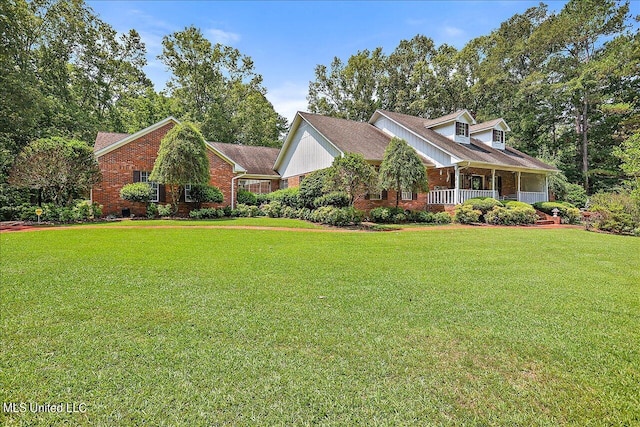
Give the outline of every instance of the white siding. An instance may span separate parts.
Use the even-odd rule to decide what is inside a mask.
[[[337,149],[324,138],[312,127],[308,123],[303,120],[295,133],[278,170],[283,179],[297,175],[304,174],[331,166],[333,159],[341,154]]]
[[[394,136],[403,139],[420,154],[436,164],[437,167],[449,166],[453,164],[451,156],[438,148],[430,144],[423,139],[419,137],[385,117],[381,115],[373,124],[386,133],[393,137]]]
[[[485,144],[493,148],[498,149],[505,150],[505,143],[493,143],[493,130],[502,130],[504,133],[506,130],[501,122],[500,124],[492,128],[473,133],[471,136],[472,137],[479,140]],[[506,133],[505,137],[506,139]]]

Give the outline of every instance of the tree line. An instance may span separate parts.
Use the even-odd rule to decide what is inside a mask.
[[[628,4],[611,0],[570,0],[557,14],[542,3],[510,18],[489,34],[470,40],[461,50],[445,43],[438,46],[427,36],[417,35],[410,40],[404,40],[388,55],[381,48],[359,51],[344,61],[337,57],[328,65],[318,65],[315,69],[315,80],[310,82],[308,99],[311,112],[365,122],[379,108],[424,117],[438,117],[466,107],[479,122],[503,116],[511,128],[509,144],[560,167],[570,182],[581,183],[590,193],[615,188],[629,175],[628,161],[614,153],[627,152],[640,131],[640,33],[631,31],[632,21]]]

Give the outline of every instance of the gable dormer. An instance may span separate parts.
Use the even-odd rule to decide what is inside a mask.
[[[431,129],[440,134],[456,142],[464,144],[470,144],[470,129],[476,122],[467,110],[460,110],[456,112],[439,118],[429,120],[425,123],[425,127]]]
[[[501,118],[471,126],[470,131],[471,137],[472,137],[495,149],[504,150],[505,146],[506,132],[511,131],[506,122]]]

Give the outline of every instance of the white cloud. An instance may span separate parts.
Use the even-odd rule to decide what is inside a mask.
[[[232,32],[228,32],[223,30],[214,28],[209,29],[205,30],[205,34],[210,38],[213,43],[220,43],[226,45],[230,45],[240,40],[240,35]]]
[[[447,36],[452,37],[459,37],[464,35],[465,34],[464,30],[451,26],[445,26],[442,28],[442,32]]]
[[[291,123],[297,111],[307,111],[308,103],[306,97],[308,93],[308,85],[304,83],[288,81],[277,87],[269,89],[266,97],[271,102],[274,107],[275,111],[287,119],[289,123]]]

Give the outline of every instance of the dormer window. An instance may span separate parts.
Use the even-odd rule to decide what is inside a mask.
[[[456,122],[455,124],[456,136],[469,137],[469,124],[461,122]]]
[[[503,132],[505,131],[493,129],[493,137],[492,139],[493,143],[502,144],[504,144],[504,139],[505,133]]]

